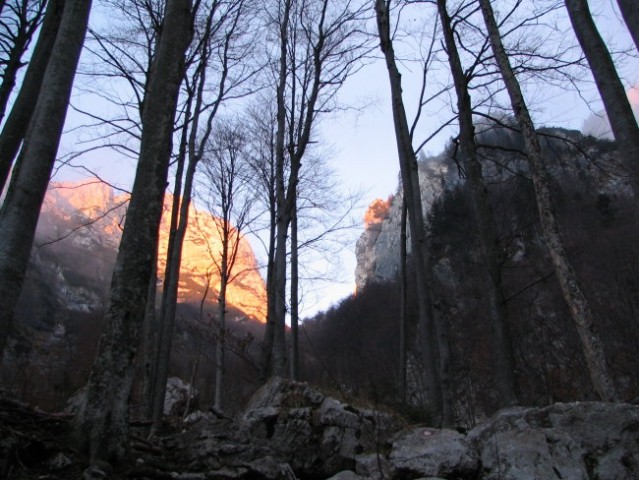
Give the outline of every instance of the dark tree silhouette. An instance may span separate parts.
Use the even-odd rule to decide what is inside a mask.
[[[118,461],[128,452],[129,408],[128,402],[134,371],[134,359],[140,340],[141,325],[143,321],[156,248],[172,146],[172,139],[178,94],[184,74],[185,52],[192,38],[192,8],[190,0],[167,0],[165,19],[161,31],[170,33],[160,37],[146,92],[142,117],[142,135],[139,159],[125,225],[111,285],[111,296],[105,317],[105,325],[98,352],[89,378],[83,403],[74,420],[75,438],[81,450],[86,451],[92,460]]]

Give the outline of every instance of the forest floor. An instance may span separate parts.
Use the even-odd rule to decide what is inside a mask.
[[[71,422],[74,415],[66,413],[48,413],[18,401],[0,395],[0,478],[8,480],[68,480],[83,479],[90,480],[104,478],[115,479],[174,479],[176,471],[180,472],[180,465],[170,460],[170,448],[173,440],[180,431],[168,425],[159,437],[150,442],[142,438],[142,430],[146,429],[145,425],[132,425],[131,442],[131,457],[136,459],[135,464],[123,464],[119,471],[112,472],[109,465],[88,467],[87,459],[73,448],[71,438]]]

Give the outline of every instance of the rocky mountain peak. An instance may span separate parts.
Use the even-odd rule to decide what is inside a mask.
[[[59,252],[63,250],[70,256],[76,254],[85,257],[95,257],[106,252],[109,262],[114,261],[126,216],[129,194],[115,194],[112,187],[96,179],[88,179],[78,182],[51,183],[42,208],[37,234],[37,243],[43,248],[48,248]],[[192,205],[190,209],[188,227],[183,249],[181,276],[179,287],[179,302],[184,303],[216,302],[216,293],[219,283],[216,261],[221,256],[221,243],[218,232],[219,219],[207,211],[199,210]],[[259,273],[257,261],[248,241],[243,238],[240,243],[234,272],[241,272],[229,286],[227,294],[228,302],[251,318],[264,322],[266,314],[266,295],[264,282]],[[158,266],[158,275],[161,282],[165,267],[170,225],[170,213],[173,196],[169,194],[165,195],[164,213],[161,221]]]

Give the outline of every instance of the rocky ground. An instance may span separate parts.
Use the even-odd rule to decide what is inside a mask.
[[[544,408],[520,407],[504,410],[466,434],[451,430],[406,425],[395,415],[375,409],[357,407],[340,401],[304,384],[274,378],[255,394],[241,417],[232,419],[210,412],[195,412],[183,421],[176,421],[150,442],[144,439],[144,425],[133,425],[131,461],[114,472],[109,465],[87,465],[67,442],[71,415],[46,413],[7,398],[0,398],[0,477],[13,480],[58,479],[132,479],[227,480],[245,479],[284,480],[444,479],[525,480],[629,480],[639,478],[639,405],[588,402],[557,404]]]

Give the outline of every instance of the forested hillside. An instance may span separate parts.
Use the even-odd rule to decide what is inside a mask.
[[[612,142],[585,137],[576,132],[546,128],[539,131],[544,136],[545,156],[551,172],[553,199],[568,253],[591,303],[595,320],[594,331],[602,337],[622,396],[630,400],[639,394],[634,372],[638,366],[631,347],[639,334],[633,321],[638,311],[636,260],[639,225],[632,193],[622,169],[623,155]],[[507,306],[509,339],[515,353],[516,378],[520,401],[527,405],[544,405],[552,402],[595,399],[577,337],[550,263],[535,210],[534,194],[521,149],[521,137],[508,128],[491,128],[478,136],[486,166],[485,172],[491,203],[497,219],[504,300]],[[400,407],[404,401],[408,411],[427,411],[419,372],[424,371],[414,350],[418,349],[417,316],[414,289],[409,271],[407,290],[407,355],[408,383],[402,392],[400,353],[400,293],[401,191],[397,191],[380,221],[369,224],[358,245],[361,291],[303,325],[309,334],[308,376],[328,387],[344,388],[351,393]],[[483,264],[476,223],[471,213],[469,186],[455,162],[462,163],[453,146],[434,158],[421,158],[420,167],[434,280],[433,297],[448,326],[455,415],[460,423],[471,426],[500,407],[499,389],[491,372],[496,359],[491,346],[486,287],[482,279]]]

